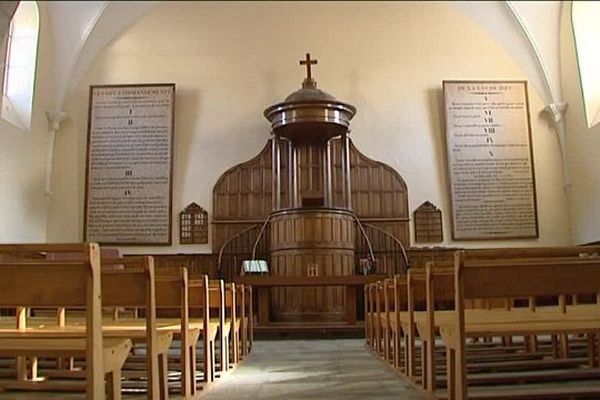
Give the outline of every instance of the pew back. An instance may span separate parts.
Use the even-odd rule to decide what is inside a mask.
[[[43,260],[14,262],[0,262],[0,272],[3,276],[0,280],[0,307],[56,307],[69,306],[85,308],[86,370],[86,398],[103,399],[105,394],[102,335],[101,324],[101,285],[100,250],[97,244],[88,243],[73,245],[0,245],[0,254],[9,254],[7,258],[20,259],[14,254],[22,254],[24,259],[28,258],[27,254],[38,254],[46,252],[74,252],[81,255],[81,261],[64,262]]]

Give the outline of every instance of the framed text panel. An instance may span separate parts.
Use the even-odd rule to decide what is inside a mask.
[[[84,241],[91,241],[103,244],[128,245],[170,245],[172,233],[172,187],[175,84],[138,84],[134,85],[106,85],[90,87],[84,221]]]
[[[447,155],[452,208],[452,233],[455,240],[538,238],[537,211],[527,87],[526,81],[443,81],[444,93]]]

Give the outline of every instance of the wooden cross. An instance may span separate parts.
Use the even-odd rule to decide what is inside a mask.
[[[311,65],[315,65],[319,62],[316,60],[311,60],[310,57],[310,53],[306,53],[306,59],[300,61],[300,65],[306,65],[307,71],[307,79],[310,80],[312,79],[311,74]]]

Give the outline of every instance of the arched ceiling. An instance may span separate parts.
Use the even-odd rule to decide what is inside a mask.
[[[464,14],[476,22],[502,45],[521,66],[531,83],[543,97],[547,104],[561,102],[559,59],[559,21],[561,9],[561,2],[544,1],[494,2],[451,2],[444,3]],[[102,49],[125,29],[162,2],[124,2],[91,1],[87,2],[46,2],[54,51],[54,78],[55,108],[60,111],[67,93],[76,83]]]
[[[46,2],[53,50],[54,76],[55,109],[60,111],[68,91],[73,87],[101,50],[124,30],[162,2],[136,1],[111,2],[106,1],[67,2]]]

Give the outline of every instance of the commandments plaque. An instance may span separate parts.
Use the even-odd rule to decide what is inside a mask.
[[[444,81],[446,137],[452,206],[453,236],[454,240],[533,238],[538,237],[538,229],[534,172],[528,104],[527,85],[525,81]]]
[[[84,241],[91,241],[103,244],[134,245],[171,245],[171,209],[175,84],[143,84],[137,85],[90,86],[84,229]]]

